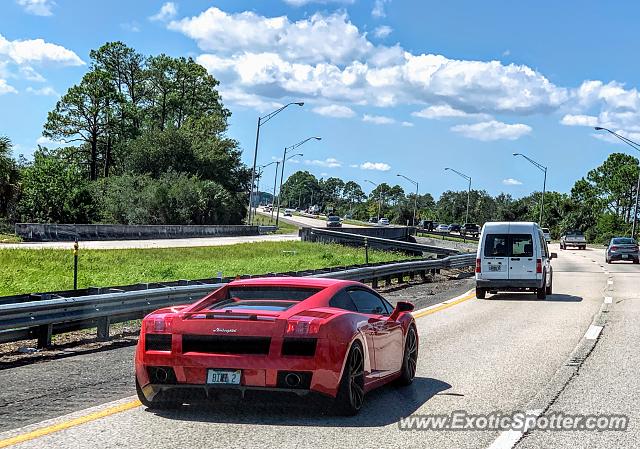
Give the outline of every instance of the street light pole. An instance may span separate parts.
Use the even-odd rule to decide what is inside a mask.
[[[405,179],[415,185],[416,189],[416,191],[414,199],[414,206],[413,215],[412,226],[416,226],[417,201],[418,194],[419,190],[418,191],[419,187],[418,182],[411,179],[401,174],[397,174],[398,177],[401,177]]]
[[[292,157],[297,156],[302,156],[301,153],[291,156],[287,159],[287,153],[303,145],[307,142],[311,140],[315,140],[319,141],[323,139],[320,137],[312,136],[297,143],[289,147],[285,147],[283,153],[281,173],[280,184],[278,194],[278,202],[276,216],[276,226],[278,226],[282,191],[283,178],[285,166],[285,162]]]
[[[632,227],[632,238],[635,238],[637,227],[639,199],[640,197],[640,166],[639,168],[638,177],[637,181],[636,192],[635,204],[634,209],[634,217]],[[623,136],[609,129],[602,127],[595,127],[594,129],[598,131],[603,130],[608,132],[636,150],[640,152],[640,145],[634,141]]]
[[[258,117],[257,125],[255,145],[253,162],[252,167],[252,174],[250,188],[247,224],[252,224],[252,215],[253,195],[253,191],[256,175],[256,168],[258,152],[260,132],[261,125],[263,125],[282,111],[289,106],[294,105],[303,106],[305,102],[293,102],[287,104],[276,110],[264,116]]]
[[[545,166],[535,161],[523,154],[519,153],[513,153],[514,157],[520,156],[524,158],[529,161],[529,162],[540,170],[544,172],[544,178],[542,195],[541,200],[540,213],[539,224],[542,228],[543,223],[544,199],[546,191],[546,183],[547,173],[548,167]]]
[[[451,171],[457,174],[462,177],[468,181],[468,188],[467,203],[465,220],[465,224],[470,222],[469,221],[470,196],[472,178],[471,177],[460,172],[454,169],[447,167],[443,170],[447,171]]]
[[[381,210],[382,196],[382,188],[379,193],[378,210],[378,214],[377,218],[379,222],[380,219]],[[370,180],[365,179],[365,182],[368,182],[377,187],[380,185]]]
[[[257,168],[258,172],[258,173],[256,181],[256,193],[258,197],[258,205],[257,203],[256,208],[254,211],[254,218],[257,211],[257,206],[259,206],[260,202],[259,184],[263,173],[264,169],[265,168],[277,162],[275,161],[274,161],[267,164],[262,165]]]
[[[273,192],[271,208],[271,222],[273,222],[274,209],[274,205],[276,198],[276,193],[277,179],[278,169],[280,162],[281,161],[276,161],[276,168],[274,178]]]

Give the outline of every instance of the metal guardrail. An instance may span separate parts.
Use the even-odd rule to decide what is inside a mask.
[[[419,233],[427,234],[430,236],[439,237],[437,236],[444,237],[449,237],[453,238],[462,239],[466,242],[478,242],[480,237],[475,237],[470,235],[454,234],[447,232],[432,231],[424,229],[418,228],[417,231]]]
[[[52,335],[71,330],[97,327],[98,339],[109,339],[109,327],[111,323],[141,318],[148,313],[159,308],[182,304],[191,303],[225,284],[212,282],[193,285],[176,286],[123,292],[112,292],[88,296],[49,299],[0,305],[0,343],[33,338],[38,338],[38,347],[48,347],[51,343]],[[303,276],[331,278],[369,282],[376,288],[380,279],[390,285],[393,275],[402,281],[406,275],[412,278],[417,275],[425,278],[428,272],[435,273],[442,269],[472,267],[476,259],[474,254],[453,255],[440,259],[409,261],[395,263],[337,269],[315,270],[296,273]]]
[[[446,248],[399,240],[368,236],[353,233],[316,228],[310,230],[312,237],[319,237],[323,242],[332,241],[343,243],[356,243],[360,245],[367,245],[374,248],[393,249],[393,250],[414,252],[419,253],[429,253],[439,255],[450,255],[459,254],[460,251],[450,248]]]

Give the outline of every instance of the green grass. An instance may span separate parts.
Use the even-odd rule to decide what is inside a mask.
[[[0,244],[3,243],[18,243],[22,241],[22,240],[18,235],[14,234],[10,234],[0,233]]]
[[[78,287],[126,285],[135,283],[216,277],[220,271],[225,277],[243,274],[258,274],[299,270],[364,263],[364,249],[324,243],[294,242],[263,242],[214,247],[153,249],[107,250],[80,250],[79,261]],[[71,251],[59,250],[0,249],[0,296],[71,289],[73,276],[73,257]],[[369,250],[369,262],[376,262],[407,259],[403,254]]]
[[[281,219],[278,222],[278,229],[275,234],[290,234],[297,233],[299,228],[296,226]],[[255,223],[260,226],[271,226],[275,225],[275,218],[272,220],[270,216],[265,215],[258,213],[255,217]]]
[[[423,233],[419,232],[417,236],[423,237],[427,237],[435,239],[446,240],[457,242],[462,242],[463,244],[466,240],[460,237],[446,236],[443,239],[443,236],[435,234]],[[476,241],[467,239],[465,243],[477,243]]]

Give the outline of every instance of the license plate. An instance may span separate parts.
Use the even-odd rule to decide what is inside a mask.
[[[630,256],[627,254],[623,254],[622,257],[624,259],[626,259]]]
[[[489,265],[489,271],[496,272],[501,271],[501,266],[499,265]]]
[[[224,384],[239,385],[241,377],[241,370],[221,370],[209,369],[207,372],[207,384]]]

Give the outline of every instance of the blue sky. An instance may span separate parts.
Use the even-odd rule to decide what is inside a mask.
[[[0,22],[0,134],[8,135],[16,145],[15,152],[30,156],[39,141],[46,114],[68,87],[78,82],[87,69],[89,51],[108,41],[122,40],[142,53],[193,56],[221,81],[220,89],[226,106],[232,111],[229,134],[240,142],[246,163],[251,161],[257,117],[289,101],[306,101],[303,108],[289,108],[262,129],[259,164],[281,157],[282,148],[314,135],[323,137],[300,148],[305,154],[288,165],[287,173],[304,168],[319,177],[335,176],[359,182],[367,192],[372,188],[363,181],[398,183],[410,192],[413,187],[395,175],[401,173],[420,182],[420,189],[438,196],[444,190],[466,188],[465,180],[443,170],[447,165],[473,177],[473,186],[496,194],[503,191],[519,197],[541,188],[542,174],[524,160],[510,155],[519,151],[549,167],[548,189],[568,192],[575,180],[603,161],[610,152],[630,150],[607,136],[596,135],[591,126],[605,126],[640,140],[640,73],[636,60],[639,42],[634,32],[640,11],[638,2],[557,1],[553,2],[360,0],[174,1],[3,0]],[[270,167],[260,188],[267,188],[273,183]]]

